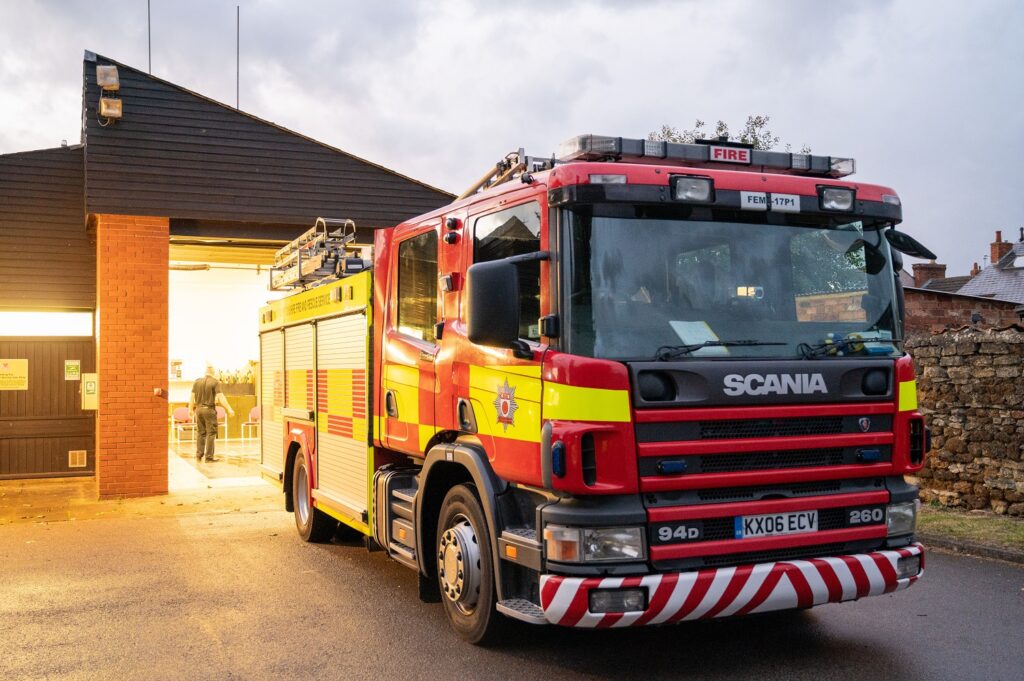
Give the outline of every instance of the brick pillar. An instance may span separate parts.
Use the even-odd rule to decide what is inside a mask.
[[[940,279],[945,277],[946,265],[937,263],[933,260],[926,263],[916,263],[912,265],[914,280],[914,286],[920,288],[931,279]]]
[[[165,494],[168,488],[168,405],[165,397],[154,395],[154,388],[162,388],[166,396],[168,376],[168,274],[169,222],[167,218],[111,215],[96,215],[98,328],[97,333],[97,368],[99,375],[99,407],[96,420],[97,477],[100,498]]]

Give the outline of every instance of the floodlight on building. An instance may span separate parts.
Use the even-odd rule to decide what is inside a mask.
[[[104,92],[113,92],[119,90],[119,74],[116,66],[112,65],[96,65],[96,74],[97,84]]]
[[[110,94],[119,91],[119,75],[116,65],[96,65],[96,76],[97,84],[101,90],[98,106],[98,115],[104,120],[100,123],[104,126],[122,118],[122,100]]]
[[[122,100],[118,98],[108,97],[101,96],[99,100],[99,115],[107,119],[108,123],[113,120],[121,119],[122,115]]]

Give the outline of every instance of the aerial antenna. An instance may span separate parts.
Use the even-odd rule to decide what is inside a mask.
[[[151,40],[151,0],[147,0],[147,40],[148,62],[148,72],[151,76],[152,72]]]
[[[240,77],[240,6],[236,4],[236,110],[239,109],[239,97],[240,87],[239,85]]]

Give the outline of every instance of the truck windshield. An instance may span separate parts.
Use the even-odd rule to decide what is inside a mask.
[[[881,232],[891,223],[822,216],[728,213],[724,218],[705,209],[699,217],[696,209],[684,219],[663,211],[582,205],[566,212],[565,257],[569,272],[568,310],[569,350],[574,354],[621,360],[648,360],[660,358],[794,358],[836,339],[856,334],[865,342],[848,346],[843,354],[889,355],[898,353],[899,326],[896,318],[895,287],[888,243]]]

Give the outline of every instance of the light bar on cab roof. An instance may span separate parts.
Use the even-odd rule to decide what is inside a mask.
[[[745,168],[769,170],[773,172],[839,178],[855,173],[855,161],[851,158],[759,150],[747,145],[712,139],[690,144],[604,136],[588,134],[574,137],[561,144],[557,156],[563,162],[584,160],[658,163],[672,165],[706,167],[740,166]]]

